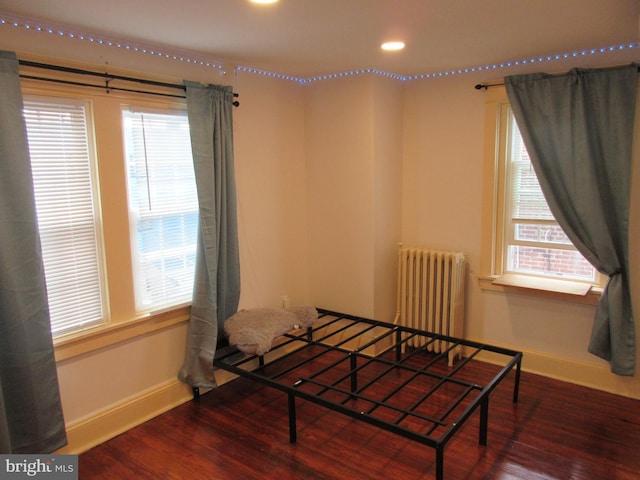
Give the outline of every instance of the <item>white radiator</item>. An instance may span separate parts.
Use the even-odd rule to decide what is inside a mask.
[[[398,270],[398,290],[396,324],[448,336],[461,338],[463,333],[464,311],[465,258],[463,253],[416,248],[401,248],[399,249]],[[402,346],[421,347],[427,343],[425,337],[413,337]],[[448,348],[448,342],[437,341],[428,346],[429,350],[438,353]],[[450,352],[448,357],[449,365],[453,365],[453,359],[462,353],[459,348]]]

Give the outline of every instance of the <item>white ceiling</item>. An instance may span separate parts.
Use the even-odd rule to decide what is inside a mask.
[[[638,41],[640,0],[282,0],[273,6],[257,6],[241,0],[0,0],[0,12],[69,29],[77,33],[102,34],[122,40],[193,53],[220,62],[230,61],[242,65],[300,77],[371,68],[401,75],[434,73],[553,54],[565,53]],[[407,45],[404,51],[392,54],[380,51],[379,44],[389,39],[403,39]]]

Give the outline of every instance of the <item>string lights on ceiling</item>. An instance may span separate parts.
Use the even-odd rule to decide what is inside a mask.
[[[50,26],[2,15],[0,18],[0,26],[9,26],[71,39],[84,41],[92,44],[116,48],[136,53],[139,53],[185,63],[213,68],[217,69],[224,73],[222,65],[203,58],[198,59],[186,55],[182,53],[175,53],[171,52],[167,49],[160,49],[118,39],[108,38],[105,36],[75,32],[68,29],[64,30],[58,27]]]
[[[517,60],[430,73],[405,75],[396,74],[373,68],[366,68],[309,77],[300,77],[258,69],[248,66],[236,66],[235,71],[260,75],[306,84],[320,81],[360,75],[371,74],[383,76],[397,80],[406,81],[438,78],[480,72],[495,71],[525,65],[551,62],[565,59],[595,55],[635,48],[640,48],[640,42],[628,43],[558,54],[534,57]],[[5,15],[0,15],[0,26],[6,26],[78,40],[98,45],[121,49],[127,51],[215,69],[223,74],[227,73],[221,64],[204,58],[196,58],[180,53],[175,53],[167,49],[158,49],[123,40],[109,39],[104,36],[74,32],[68,29],[63,29]]]

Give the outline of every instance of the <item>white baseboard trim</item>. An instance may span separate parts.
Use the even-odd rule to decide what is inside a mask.
[[[67,445],[54,453],[63,454],[80,454],[180,405],[193,399],[193,391],[191,387],[175,379],[132,397],[116,405],[109,407],[90,416],[67,425]],[[233,380],[236,376],[228,372],[216,370],[216,382],[220,386],[229,381]],[[210,389],[200,389],[200,394],[206,393]]]
[[[528,372],[563,381],[635,399],[640,399],[640,383],[636,377],[624,377],[613,374],[606,363],[597,364],[577,361],[558,356],[523,349],[511,346],[501,345],[503,347],[523,352],[522,370]],[[491,362],[490,358],[480,355],[479,359]]]
[[[176,379],[151,390],[142,393],[79,421],[67,424],[67,434],[68,444],[54,453],[64,454],[79,454],[155,417],[192,399],[192,389]]]

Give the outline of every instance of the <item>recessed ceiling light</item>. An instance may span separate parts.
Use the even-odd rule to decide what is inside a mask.
[[[405,46],[404,42],[398,41],[389,41],[391,42],[386,42],[381,45],[381,49],[388,51],[395,51],[402,50]]]
[[[252,2],[250,3],[261,4],[271,4],[276,3],[279,1],[277,0],[249,0]]]

